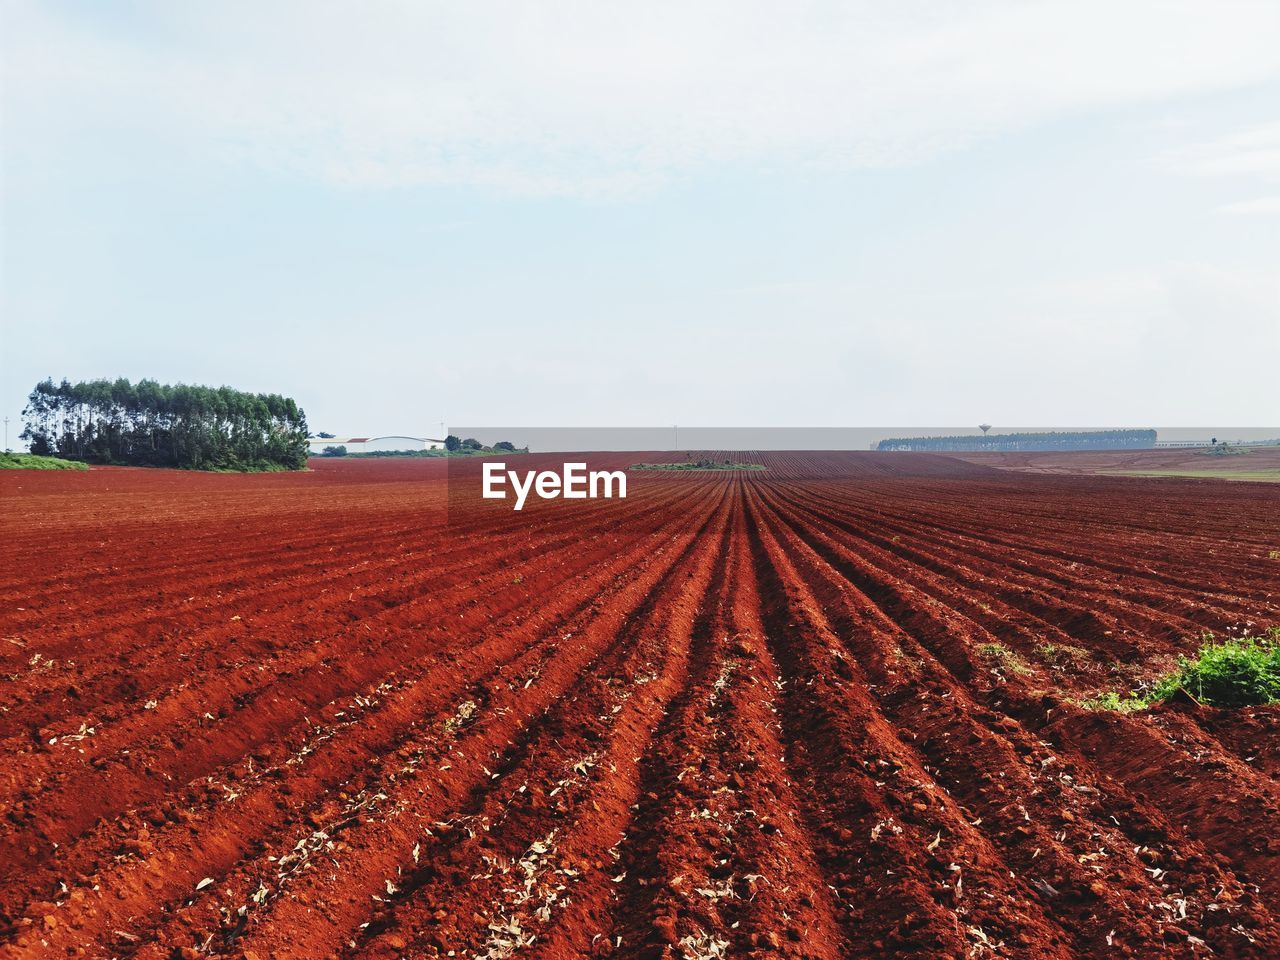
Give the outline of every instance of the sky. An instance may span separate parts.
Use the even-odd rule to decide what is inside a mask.
[[[1280,426],[1280,5],[1273,2],[974,0],[967,2],[484,2],[40,2],[0,0],[0,409],[15,436],[26,393],[39,378],[143,377],[291,394],[307,410],[312,428],[339,434],[434,434],[440,424],[807,426],[935,425]]]

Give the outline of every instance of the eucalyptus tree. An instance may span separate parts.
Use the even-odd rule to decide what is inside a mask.
[[[126,378],[77,382],[44,380],[36,385],[23,412],[25,426],[22,436],[34,451],[88,462],[230,470],[299,469],[305,466],[308,450],[306,416],[293,399],[276,394],[255,394],[230,388],[180,384],[168,385],[146,378],[135,385]]]

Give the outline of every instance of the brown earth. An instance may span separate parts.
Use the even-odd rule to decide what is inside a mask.
[[[449,500],[441,461],[316,461],[305,475],[225,476],[121,469],[0,475],[0,741],[0,957],[755,957],[1280,957],[1280,710],[1163,708],[1132,715],[1091,712],[1074,701],[1157,676],[1206,629],[1222,633],[1280,623],[1280,498],[1275,485],[1020,475],[937,455],[740,454],[767,472],[630,474],[627,500],[533,502],[520,514]],[[659,459],[653,453],[591,455],[592,467]]]

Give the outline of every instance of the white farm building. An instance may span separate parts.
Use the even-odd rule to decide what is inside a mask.
[[[399,435],[386,435],[373,437],[342,437],[326,438],[312,437],[308,438],[309,452],[313,455],[320,455],[326,447],[345,446],[348,453],[409,452],[444,448],[444,440],[434,438],[421,438]]]

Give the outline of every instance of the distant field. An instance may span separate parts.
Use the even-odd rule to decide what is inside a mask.
[[[1172,477],[1253,481],[1280,481],[1280,446],[1246,447],[1247,452],[1239,455],[1220,456],[1207,452],[1208,448],[1164,448],[1130,451],[1039,452],[1015,453],[960,453],[951,455],[972,463],[1019,472],[1061,474]]]
[[[1204,470],[1188,468],[1184,469],[1121,470],[1105,471],[1113,474],[1129,476],[1199,478],[1277,482],[1280,481],[1280,469],[1245,470],[1215,469]]]

